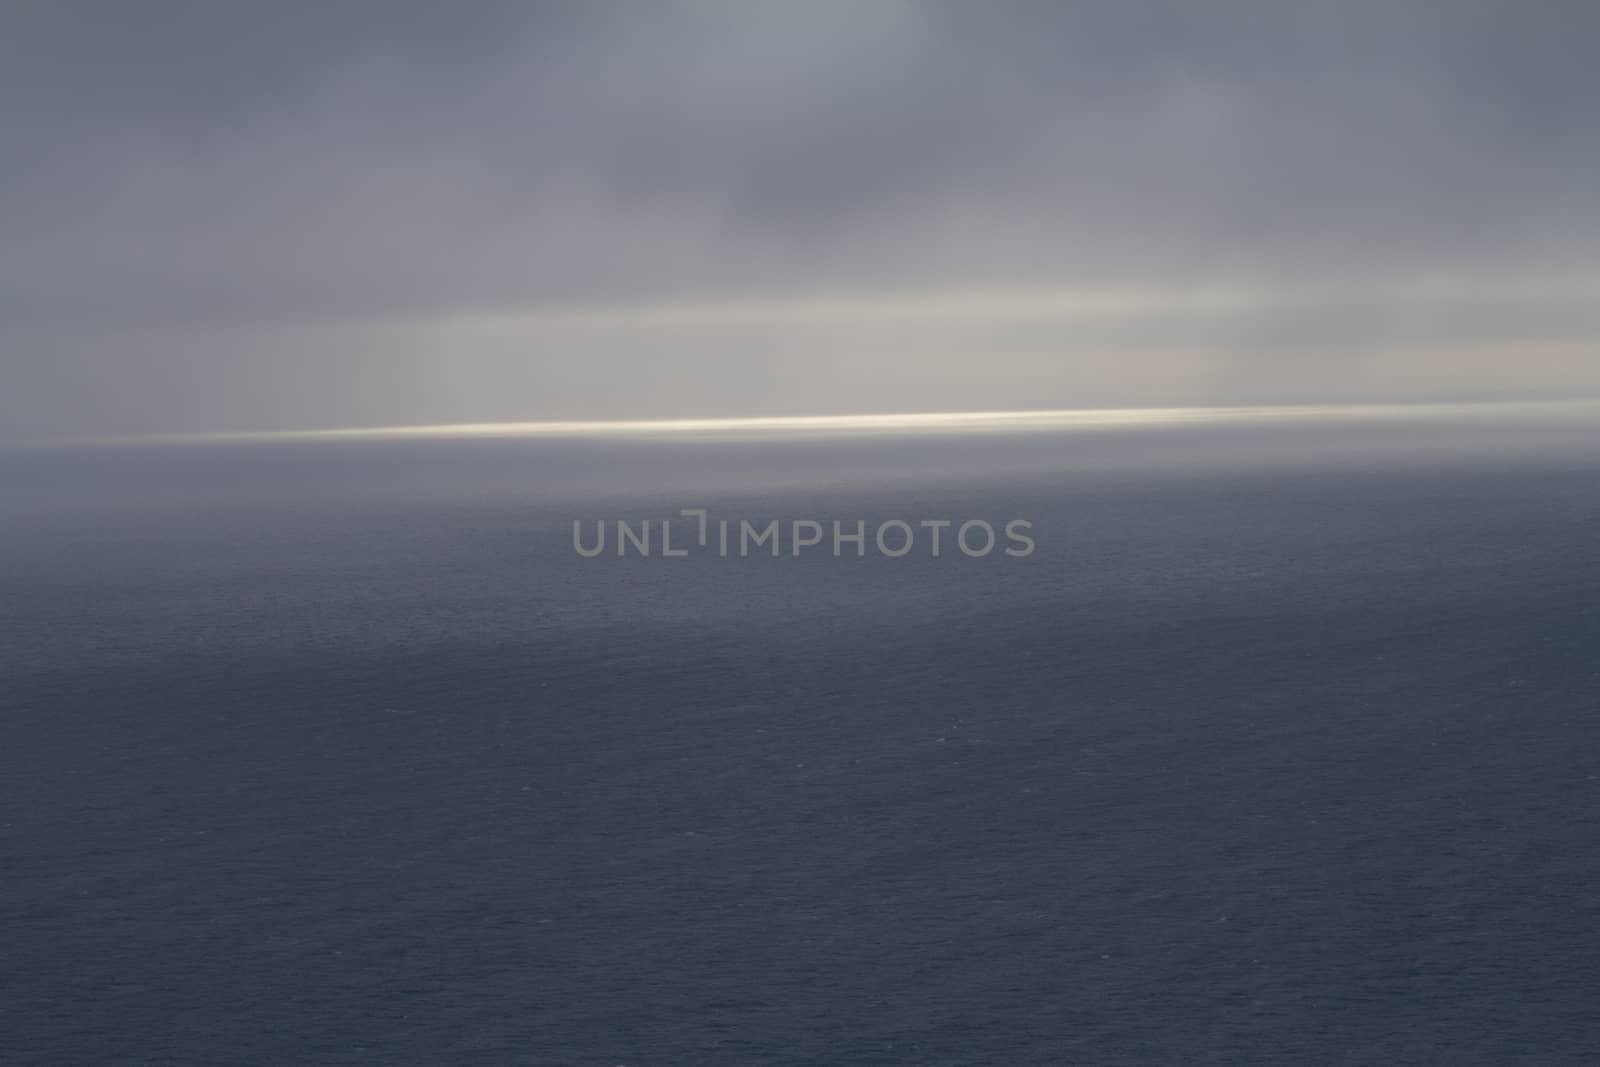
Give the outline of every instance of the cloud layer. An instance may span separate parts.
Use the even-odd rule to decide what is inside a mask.
[[[1585,345],[1596,337],[1592,280],[1600,273],[1600,66],[1591,61],[1600,8],[1583,1],[1420,0],[1313,5],[1260,2],[827,2],[788,6],[717,2],[212,4],[166,0],[134,5],[68,1],[6,4],[0,21],[0,434],[291,427],[360,421],[725,414],[958,406],[972,388],[995,400],[1047,392],[1047,404],[1358,398],[1393,386],[1351,369],[1459,347],[1460,361],[1430,355],[1425,393],[1551,392],[1600,386]],[[1482,352],[1540,349],[1518,375],[1483,375]],[[1227,307],[1194,307],[1218,289],[1251,294]],[[948,305],[988,307],[950,324]],[[1018,312],[1018,298],[1058,310]]]

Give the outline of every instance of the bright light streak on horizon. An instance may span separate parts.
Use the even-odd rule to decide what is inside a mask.
[[[726,438],[806,436],[864,436],[906,434],[1065,432],[1207,424],[1386,421],[1517,418],[1600,418],[1600,400],[1554,400],[1550,401],[1417,404],[1091,409],[630,420],[499,422],[249,432],[189,433],[112,438],[37,440],[20,443],[35,446],[236,443],[434,439],[653,437],[657,436]]]

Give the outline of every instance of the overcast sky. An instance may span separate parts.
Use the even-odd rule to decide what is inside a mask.
[[[0,20],[0,438],[487,421],[1600,394],[1600,5],[1590,0],[1106,0],[1099,2],[899,0],[515,3],[382,0],[239,2],[7,0]]]

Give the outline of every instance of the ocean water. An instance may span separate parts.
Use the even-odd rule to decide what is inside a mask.
[[[1589,419],[1463,419],[955,435],[244,442],[0,450],[0,1060],[8,1064],[1577,1064],[1600,1062],[1600,437]],[[1028,519],[1037,548],[1029,556],[833,556],[827,544],[796,556],[578,556],[571,522],[661,520],[689,507],[748,520]]]

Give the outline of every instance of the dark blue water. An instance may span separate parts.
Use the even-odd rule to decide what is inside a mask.
[[[0,650],[0,1059],[9,1064],[1577,1064],[1600,1057],[1600,448],[1432,451],[1411,441],[1319,458],[1303,439],[1203,463],[1182,435],[1155,445],[1134,437],[1016,445],[895,442],[789,447],[411,443],[11,452],[1,457]],[[660,516],[691,505],[748,518],[1029,518],[1039,547],[1032,557],[579,559],[571,548],[571,519]],[[645,488],[605,478],[632,462]]]

